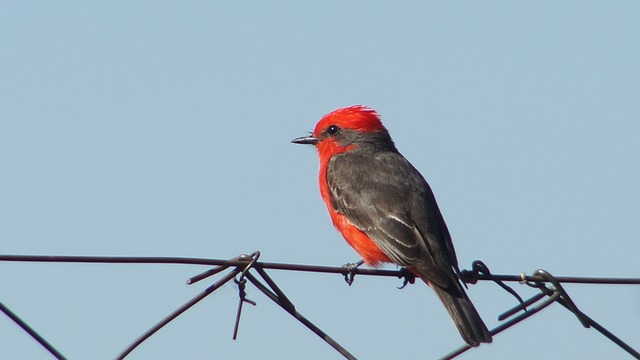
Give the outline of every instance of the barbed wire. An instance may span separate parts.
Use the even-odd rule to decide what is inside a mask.
[[[244,304],[257,305],[254,301],[247,299],[245,290],[247,281],[326,342],[347,359],[357,359],[349,351],[297,311],[294,305],[265,270],[275,270],[341,274],[350,286],[357,275],[393,277],[403,279],[403,284],[400,288],[415,281],[415,276],[407,270],[362,269],[351,263],[341,267],[283,263],[259,262],[260,252],[256,251],[248,255],[240,255],[229,260],[180,257],[125,257],[79,256],[19,255],[0,255],[0,261],[7,262],[95,263],[130,264],[175,264],[215,266],[185,281],[190,285],[226,271],[221,278],[158,322],[127,346],[115,359],[123,359],[156,332],[225,284],[233,280],[238,287],[239,299],[233,334],[233,340],[237,338],[242,311]],[[487,266],[481,261],[474,261],[471,270],[462,270],[460,276],[462,281],[467,284],[474,284],[478,281],[493,281],[516,298],[519,304],[498,315],[498,321],[504,321],[490,332],[495,335],[528,318],[556,302],[574,314],[583,326],[587,328],[592,327],[635,358],[640,360],[640,353],[634,349],[580,310],[560,283],[635,285],[640,285],[640,278],[554,276],[544,270],[540,269],[529,275],[523,272],[517,275],[492,274]],[[7,307],[0,302],[0,310],[4,313],[39,343],[57,359],[66,359],[63,355]],[[540,291],[536,294],[524,301],[506,282],[519,282]],[[441,359],[452,359],[472,348],[465,344],[446,355]]]

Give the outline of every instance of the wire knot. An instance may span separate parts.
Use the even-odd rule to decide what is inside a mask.
[[[239,266],[236,271],[238,272],[239,276],[234,279],[234,282],[238,285],[239,301],[235,324],[233,334],[233,340],[236,340],[238,331],[241,314],[244,303],[248,303],[254,306],[258,304],[254,301],[246,298],[246,277],[251,269],[252,269],[260,256],[260,252],[256,251],[249,255],[242,255],[237,258],[243,260],[249,260],[248,264],[241,271]]]

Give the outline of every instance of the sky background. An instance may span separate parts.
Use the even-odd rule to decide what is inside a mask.
[[[543,268],[556,275],[639,277],[640,229],[640,3],[634,1],[438,2],[393,3],[326,1],[311,4],[290,1],[248,2],[71,1],[62,3],[20,1],[0,3],[0,252],[5,254],[230,257],[260,249],[263,261],[337,265],[359,260],[332,226],[317,189],[318,162],[314,148],[290,144],[292,138],[307,134],[322,115],[344,105],[365,104],[377,109],[399,149],[430,182],[451,232],[462,269],[481,258],[495,273],[517,274]],[[111,359],[148,328],[211,283],[186,286],[185,279],[207,268],[194,266],[0,263],[0,299],[70,359]],[[421,283],[397,291],[398,279],[359,276],[351,288],[337,275],[271,271],[271,275],[302,313],[360,359],[437,358],[463,344],[436,295]],[[130,359],[221,359],[236,358],[341,359],[339,354],[253,288],[246,289],[258,307],[245,306],[238,341],[231,340],[238,295],[234,284],[229,284],[164,328],[132,353]],[[494,338],[494,343],[465,353],[460,359],[540,358],[625,359],[630,356],[594,330],[582,328],[575,316],[557,304]],[[640,286],[565,285],[578,307],[631,345],[640,350]],[[50,359],[50,355],[7,318],[0,315],[0,359]],[[469,294],[490,328],[498,325],[497,315],[515,304],[515,299],[490,282],[470,286]],[[523,297],[535,293],[522,285],[512,284]]]

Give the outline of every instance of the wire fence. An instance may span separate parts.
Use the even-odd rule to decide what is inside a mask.
[[[254,301],[247,299],[245,290],[248,283],[252,285],[347,359],[357,359],[354,355],[300,313],[282,290],[268,274],[266,270],[275,270],[341,274],[350,286],[353,282],[356,275],[396,277],[404,280],[403,287],[416,280],[411,272],[404,270],[360,269],[355,264],[339,267],[282,263],[259,262],[260,252],[256,251],[248,255],[240,255],[229,260],[179,257],[123,257],[77,256],[9,255],[0,255],[0,261],[7,262],[97,263],[126,264],[182,264],[212,266],[214,267],[188,279],[187,284],[193,284],[223,272],[221,278],[158,322],[129,344],[115,359],[124,359],[137,347],[159,330],[193,306],[224,285],[232,281],[237,285],[239,298],[233,334],[233,340],[237,335],[244,304],[257,305]],[[496,335],[518,323],[523,321],[554,303],[558,303],[575,315],[581,325],[587,328],[593,328],[636,359],[640,359],[640,353],[580,310],[563,287],[561,283],[640,285],[640,278],[611,278],[554,276],[542,269],[537,270],[532,274],[506,275],[492,274],[487,266],[480,261],[474,261],[471,270],[462,270],[460,279],[467,284],[474,284],[478,281],[492,281],[517,299],[518,304],[499,315],[500,325],[490,331],[492,335]],[[0,302],[0,310],[32,337],[53,356],[58,359],[66,359],[59,351],[7,307]],[[524,301],[511,287],[504,282],[518,282],[540,291]],[[452,359],[472,348],[465,344],[445,355],[441,359]]]

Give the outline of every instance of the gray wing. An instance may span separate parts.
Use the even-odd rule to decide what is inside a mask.
[[[416,266],[431,281],[445,288],[450,287],[454,270],[458,271],[456,258],[450,236],[431,190],[422,176],[403,156],[396,152],[362,153],[352,151],[332,157],[328,166],[327,177],[334,210],[346,216],[352,224],[369,236],[391,260],[402,266]]]

